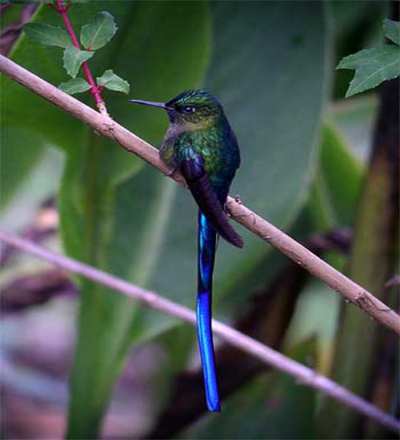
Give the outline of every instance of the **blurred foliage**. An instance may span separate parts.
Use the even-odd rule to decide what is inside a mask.
[[[399,215],[398,195],[399,171],[399,110],[398,105],[399,83],[394,81],[385,84],[381,91],[381,107],[374,135],[374,141],[370,164],[357,210],[355,233],[351,256],[347,271],[349,276],[386,303],[392,304],[386,284],[397,268],[398,263]],[[382,341],[391,335],[357,308],[342,308],[336,340],[335,355],[332,371],[334,379],[360,395],[367,397],[378,378],[373,374],[379,363],[377,355],[382,349]],[[358,437],[364,430],[359,426],[360,422],[353,412],[336,403],[330,401],[325,403],[322,420],[333,422],[334,429],[326,430],[326,424],[322,423],[321,432],[323,437],[337,438],[344,437]],[[383,406],[385,410],[390,410],[390,404],[386,401]],[[361,339],[369,342],[366,344],[360,344]],[[391,369],[389,364],[385,369]]]
[[[242,164],[232,189],[244,203],[299,240],[307,240],[315,235],[359,224],[357,206],[362,187],[377,102],[372,95],[340,103],[350,78],[333,68],[337,60],[375,42],[386,10],[386,2],[339,1],[310,3],[306,2],[208,2],[152,1],[120,2],[90,1],[72,5],[68,13],[78,36],[100,11],[109,11],[119,28],[112,40],[88,61],[95,78],[112,69],[131,82],[131,97],[163,101],[188,88],[207,87],[221,99],[241,145]],[[3,76],[1,102],[2,113],[1,226],[14,227],[30,220],[33,206],[57,191],[63,247],[66,254],[156,291],[180,303],[193,306],[196,281],[195,254],[196,208],[189,194],[142,161]],[[167,355],[158,361],[158,370],[151,385],[153,401],[150,405],[146,429],[151,430],[151,422],[168,404],[174,376],[189,365],[196,365],[194,331],[168,317],[146,309],[99,286],[79,278],[81,296],[75,357],[71,378],[68,437],[93,438],[99,435],[104,415],[130,349],[151,340],[160,345]],[[225,401],[223,414],[207,416],[184,431],[183,438],[316,438],[321,421],[330,415],[319,414],[315,392],[274,371],[252,377]],[[245,248],[239,252],[220,241],[215,272],[215,314],[225,319],[245,318],[259,289],[271,286],[288,264],[286,259],[244,230]],[[283,351],[323,372],[331,371],[341,299],[316,280],[308,280],[303,287],[292,318],[288,314]],[[159,145],[167,125],[166,116],[155,110],[131,106],[123,96],[104,91],[108,111],[118,122],[155,145]],[[56,85],[65,80],[59,49],[40,46],[22,34],[15,44],[11,58]],[[61,17],[45,4],[32,16],[31,28],[42,24],[62,27]],[[327,249],[321,255],[341,271],[349,261],[348,255]],[[359,240],[349,267],[363,267],[363,240]],[[347,385],[352,388],[358,372],[345,373]],[[83,102],[93,105],[89,93],[79,95]],[[355,413],[348,413],[347,426],[354,424]],[[77,83],[69,86],[84,92],[85,87]],[[370,209],[369,197],[364,197],[365,210]],[[3,14],[13,13],[20,5],[11,7]],[[327,105],[331,93],[336,104]],[[49,158],[49,149],[56,149],[57,153]],[[61,181],[58,169],[64,167]]]

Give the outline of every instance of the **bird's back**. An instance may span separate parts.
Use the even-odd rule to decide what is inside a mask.
[[[236,138],[225,117],[215,123],[201,128],[183,130],[181,127],[170,126],[167,132],[160,151],[162,159],[173,168],[177,168],[187,156],[192,151],[202,156],[204,160],[204,166],[212,186],[219,196],[219,198],[225,199],[230,187],[231,182],[240,163],[240,157],[238,145]]]

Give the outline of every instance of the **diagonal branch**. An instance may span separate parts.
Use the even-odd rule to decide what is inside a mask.
[[[227,206],[233,218],[253,233],[269,243],[336,291],[344,296],[346,300],[356,305],[377,321],[400,334],[400,316],[390,308],[365,289],[338,271],[293,239],[235,199],[229,196]],[[171,176],[171,170],[162,162],[156,149],[105,115],[99,113],[30,72],[9,59],[0,55],[0,71],[27,88],[83,121],[99,133],[117,142],[126,150],[137,155],[167,175]],[[177,181],[184,184],[184,179],[176,173],[172,177]]]
[[[309,386],[326,394],[338,401],[360,413],[374,420],[392,430],[398,431],[400,427],[400,421],[385,413],[376,407],[328,378],[305,366],[289,358],[248,336],[218,321],[213,320],[213,331],[225,341],[239,349],[253,356],[262,362],[296,378],[299,383]],[[144,305],[194,325],[196,320],[194,312],[190,309],[162,297],[157,294],[134,285],[114,276],[77,261],[49,251],[29,241],[7,233],[0,231],[0,241],[17,247],[22,250],[32,254],[61,268],[85,277],[93,281],[104,285],[115,291],[123,294],[139,301]]]

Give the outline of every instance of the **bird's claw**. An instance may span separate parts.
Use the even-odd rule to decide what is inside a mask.
[[[229,209],[228,203],[225,203],[224,206],[224,211],[229,218],[232,218],[232,215]],[[236,203],[241,204],[242,204],[242,202],[239,195],[235,195],[234,199]]]
[[[179,167],[177,167],[170,169],[167,173],[166,171],[166,176],[169,177],[171,177],[172,178],[175,174],[178,168]]]
[[[229,209],[228,204],[229,203],[225,203],[223,209],[225,213],[227,216],[227,217],[231,218],[232,216]]]
[[[235,203],[242,204],[242,202],[240,196],[241,195],[236,194],[238,195],[235,195],[234,200],[237,202]]]

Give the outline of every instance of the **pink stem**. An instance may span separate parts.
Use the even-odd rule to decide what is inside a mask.
[[[90,86],[90,91],[95,101],[97,107],[102,114],[107,114],[106,106],[101,94],[101,88],[97,84],[93,76],[88,64],[85,60],[82,65],[82,69],[85,77]],[[64,4],[64,0],[56,0],[55,7],[56,11],[61,15],[66,29],[71,39],[72,43],[77,49],[81,49],[80,44],[68,15],[69,5],[65,6]]]

